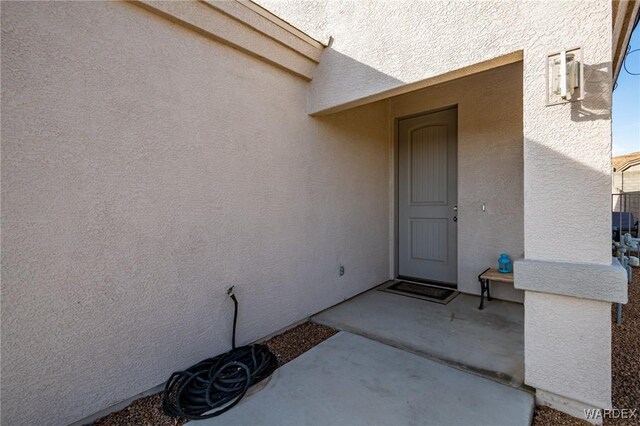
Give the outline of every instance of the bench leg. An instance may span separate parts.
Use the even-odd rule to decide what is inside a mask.
[[[484,305],[484,301],[485,285],[485,280],[481,279],[479,279],[481,287],[481,299],[479,309],[482,310],[483,310]]]
[[[616,322],[619,326],[622,322],[622,305],[623,304],[619,303],[617,305],[617,317]]]

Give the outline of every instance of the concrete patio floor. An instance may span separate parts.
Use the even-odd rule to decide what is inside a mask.
[[[380,286],[313,316],[312,321],[356,334],[464,369],[518,387],[524,384],[524,314],[523,305],[499,300],[485,301],[484,311],[478,309],[479,297],[465,294],[460,294],[446,305],[380,291]]]
[[[231,410],[215,418],[199,421],[197,425],[354,425],[515,425],[530,425],[535,400],[532,394],[443,364],[348,332],[340,332],[277,370],[263,389],[247,397]]]

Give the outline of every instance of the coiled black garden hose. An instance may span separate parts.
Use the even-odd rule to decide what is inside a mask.
[[[229,410],[239,402],[250,387],[268,377],[277,367],[277,361],[275,356],[265,345],[255,344],[236,348],[235,341],[238,310],[238,303],[231,286],[228,293],[234,303],[234,313],[232,343],[233,349],[226,353],[202,361],[185,370],[174,372],[166,383],[163,395],[163,409],[166,414],[173,417],[182,417],[193,420],[209,418],[219,415]]]

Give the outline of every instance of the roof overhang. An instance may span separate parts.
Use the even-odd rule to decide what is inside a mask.
[[[224,44],[284,70],[308,81],[312,79],[314,70],[320,59],[324,45],[251,1],[244,0],[222,1],[203,0],[199,1],[161,1],[137,0],[132,3],[168,20],[198,33],[206,37]]]
[[[636,0],[615,0],[612,2],[613,10],[612,36],[613,47],[613,80],[616,80],[622,67],[624,58],[634,26],[640,16],[639,12],[640,8],[640,1]]]
[[[523,51],[519,50],[487,60],[483,61],[418,81],[399,85],[375,94],[360,98],[328,108],[317,111],[310,111],[308,115],[315,116],[325,116],[367,104],[401,95],[444,83],[486,71],[513,63],[519,62],[523,60]]]
[[[636,158],[625,163],[617,169],[616,170],[616,171],[621,172],[623,172],[632,167],[638,165],[640,165],[640,158]]]

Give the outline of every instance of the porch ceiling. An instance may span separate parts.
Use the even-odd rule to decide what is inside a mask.
[[[513,63],[522,61],[524,51],[520,50],[485,61],[422,80],[406,84],[402,84],[391,89],[380,92],[376,94],[364,97],[323,110],[310,112],[310,116],[325,116],[356,107],[385,99],[415,91],[446,82],[489,70]]]

